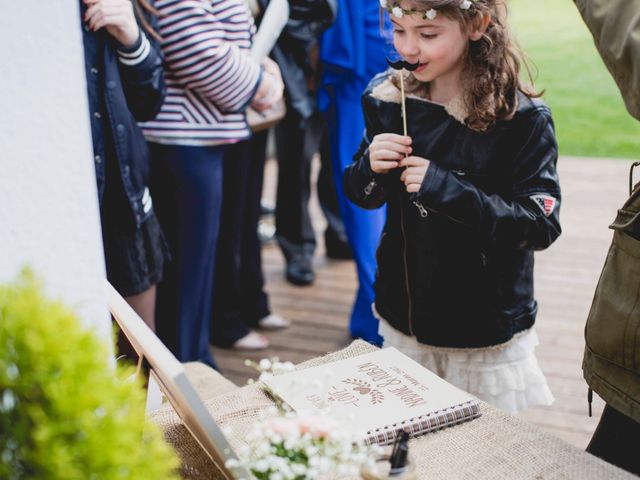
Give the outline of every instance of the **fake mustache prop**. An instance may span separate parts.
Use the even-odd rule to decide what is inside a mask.
[[[418,62],[412,64],[412,63],[406,61],[401,59],[396,61],[392,61],[389,57],[386,57],[386,60],[389,66],[395,70],[399,70],[404,69],[410,71],[415,71],[419,67],[420,63]]]
[[[418,62],[413,64],[402,59],[397,61],[393,61],[388,57],[386,57],[386,61],[391,68],[398,71],[400,81],[401,91],[401,107],[403,126],[403,132],[404,136],[407,136],[407,130],[406,107],[404,81],[404,77],[401,71],[404,69],[410,71],[414,71],[419,67],[420,63]]]

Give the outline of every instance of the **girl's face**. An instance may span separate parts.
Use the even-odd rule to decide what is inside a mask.
[[[458,22],[440,13],[433,20],[423,19],[416,15],[405,15],[401,18],[390,15],[393,26],[393,40],[395,48],[406,61],[413,63],[421,63],[413,73],[416,79],[424,82],[443,81],[459,83],[460,75],[463,68],[464,57],[471,35],[462,31],[461,26]],[[410,2],[403,2],[403,7],[411,8]]]

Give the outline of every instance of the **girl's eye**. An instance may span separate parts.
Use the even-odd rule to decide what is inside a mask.
[[[421,34],[421,37],[427,39],[431,39],[436,38],[437,35],[435,34]]]
[[[395,34],[400,34],[404,33],[404,30],[396,29],[394,29],[393,32]]]

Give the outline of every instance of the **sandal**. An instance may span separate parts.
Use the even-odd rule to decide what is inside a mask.
[[[248,334],[234,342],[231,346],[232,349],[241,350],[260,350],[265,349],[269,347],[269,342],[267,338],[260,334],[252,330]]]
[[[291,325],[290,321],[277,314],[270,314],[265,317],[261,318],[258,322],[258,326],[263,329],[268,330],[275,330],[287,328]]]

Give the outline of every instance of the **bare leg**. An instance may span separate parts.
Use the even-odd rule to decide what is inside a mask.
[[[128,303],[152,330],[155,331],[155,313],[156,291],[156,285],[153,285],[147,290],[139,294],[126,297],[124,298]]]

